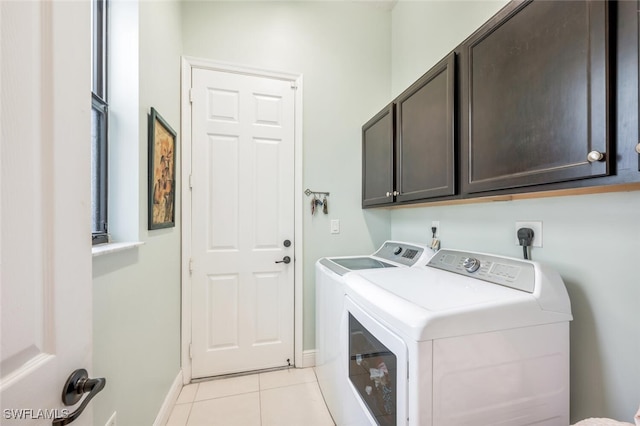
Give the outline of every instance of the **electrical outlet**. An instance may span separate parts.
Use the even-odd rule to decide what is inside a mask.
[[[105,426],[117,426],[116,419],[116,413],[115,411],[106,423]]]
[[[435,237],[438,238],[440,237],[440,222],[438,221],[432,221],[431,225],[432,229],[434,226],[436,229]],[[430,232],[430,236],[432,236],[431,230],[429,230]]]
[[[517,221],[515,224],[515,228],[514,237],[516,245],[520,245],[517,237],[517,233],[518,229],[523,228],[528,228],[532,229],[534,233],[534,237],[532,243],[532,247],[542,247],[543,239],[543,232],[542,221]]]

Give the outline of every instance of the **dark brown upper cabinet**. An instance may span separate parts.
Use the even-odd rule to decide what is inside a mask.
[[[608,175],[616,161],[609,145],[609,42],[608,1],[525,1],[510,3],[462,44],[460,61],[461,85],[461,190],[467,194],[568,181]]]
[[[455,194],[455,152],[454,148],[455,128],[455,53],[451,53],[406,90],[396,100],[396,184],[395,189],[397,202],[414,201],[446,196]]]
[[[391,104],[381,111],[364,125],[362,131],[363,163],[362,192],[363,196],[362,207],[390,205],[394,203],[411,202],[455,195],[455,116],[456,94],[455,53],[451,53],[406,90]]]
[[[380,206],[393,203],[394,199],[394,103],[392,103],[377,114],[362,127],[362,207]]]
[[[616,132],[617,164],[616,174],[619,182],[636,181],[640,179],[640,131],[639,78],[640,62],[639,58],[640,42],[640,1],[621,1],[613,4],[617,9],[615,15],[617,17],[615,29],[616,49],[615,55],[616,61],[616,121],[617,125]]]

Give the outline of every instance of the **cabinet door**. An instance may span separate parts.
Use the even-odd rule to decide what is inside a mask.
[[[393,171],[394,163],[394,137],[393,133],[394,123],[394,107],[392,103],[366,123],[362,129],[362,203],[363,207],[380,205],[392,203],[394,199],[393,193],[394,189]]]
[[[396,101],[396,138],[397,144],[396,179],[397,201],[411,201],[455,194],[454,165],[454,152],[455,70],[455,53],[451,53],[398,97]]]
[[[528,1],[510,4],[473,35],[463,44],[461,61],[462,87],[461,129],[462,133],[462,191],[469,193],[542,184],[608,175],[610,171],[610,160],[615,161],[609,150],[608,111],[608,4],[602,1]],[[593,151],[602,152],[603,158],[594,162],[588,161],[588,154]]]
[[[616,44],[615,54],[616,60],[615,75],[616,87],[616,149],[617,159],[615,172],[618,178],[616,183],[625,182],[637,182],[640,178],[640,130],[638,125],[640,121],[639,89],[640,63],[639,57],[640,33],[640,0],[633,1],[623,1],[615,3],[617,18],[615,28],[616,32],[615,36]]]

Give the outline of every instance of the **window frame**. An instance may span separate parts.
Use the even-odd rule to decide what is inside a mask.
[[[108,72],[109,5],[108,0],[92,0],[92,94],[91,98],[92,106],[92,161],[92,245],[100,244],[109,242],[108,213],[108,155],[109,133]]]

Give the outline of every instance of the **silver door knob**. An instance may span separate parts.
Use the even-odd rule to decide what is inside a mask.
[[[640,153],[640,143],[638,143],[635,148],[636,151],[639,155]]]
[[[603,161],[604,159],[604,154],[598,151],[595,150],[590,152],[587,156],[587,160],[592,163],[595,162]]]
[[[289,264],[291,262],[291,258],[288,256],[284,256],[282,260],[280,261],[275,261],[275,263],[282,263]]]

